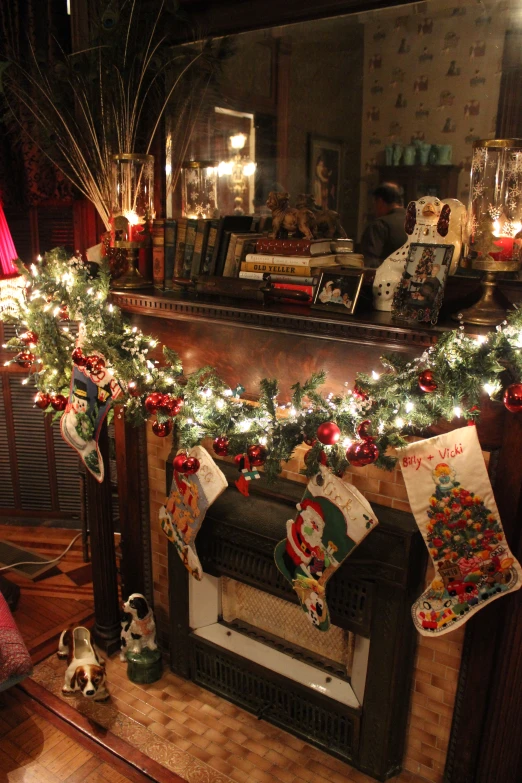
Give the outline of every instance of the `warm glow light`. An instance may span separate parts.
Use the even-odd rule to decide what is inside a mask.
[[[233,170],[233,163],[230,161],[226,162],[221,160],[217,168],[218,177],[219,176],[231,175]]]
[[[123,216],[127,219],[130,225],[137,225],[140,223],[140,219],[138,215],[135,211],[129,210],[123,212]]]
[[[458,418],[460,418],[462,411],[460,407],[459,406],[455,406],[454,409],[454,415]]]
[[[257,165],[255,162],[250,161],[244,165],[243,168],[243,172],[244,176],[248,177],[253,175],[255,173]]]
[[[246,134],[240,133],[230,137],[230,143],[232,148],[238,150],[243,149],[246,143],[247,139]]]
[[[376,371],[372,371],[372,377],[374,380],[378,380],[380,376]]]

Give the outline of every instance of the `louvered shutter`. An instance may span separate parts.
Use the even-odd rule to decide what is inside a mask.
[[[54,445],[56,477],[58,484],[58,496],[60,511],[69,513],[73,517],[80,517],[80,489],[79,466],[79,458],[71,447],[65,442],[60,433],[59,423],[57,421],[52,428]]]
[[[43,206],[38,208],[38,232],[40,253],[44,253],[57,247],[63,247],[71,253],[74,251],[74,233],[73,210],[72,205],[63,205],[61,206]]]
[[[26,263],[28,263],[34,260],[32,245],[31,228],[30,215],[29,210],[20,211],[16,210],[6,209],[5,212],[7,222],[11,233],[18,257]]]
[[[11,468],[7,434],[6,419],[6,415],[3,392],[4,390],[3,385],[7,380],[6,374],[0,374],[0,507],[9,508],[13,508],[15,503],[14,499]]]
[[[12,415],[15,431],[15,438],[20,488],[21,505],[22,509],[52,511],[48,456],[46,442],[44,418],[41,411],[33,406],[34,387],[21,385],[21,375],[12,375],[9,379],[11,389]]]

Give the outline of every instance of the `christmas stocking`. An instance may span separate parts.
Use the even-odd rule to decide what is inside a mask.
[[[195,547],[195,540],[208,508],[226,488],[228,484],[225,476],[204,448],[198,446],[191,449],[188,456],[199,460],[199,468],[195,474],[188,474],[174,471],[170,494],[165,505],[161,507],[159,514],[160,525],[167,538],[172,542],[189,573],[198,580],[202,580],[203,572]]]
[[[401,465],[413,514],[433,560],[436,575],[431,584],[412,607],[413,620],[419,632],[424,635],[442,635],[464,622],[487,603],[521,587],[522,570],[507,545],[475,428],[468,426],[452,432],[409,445],[401,451]]]
[[[309,481],[303,498],[297,506],[298,516],[287,521],[287,538],[277,545],[275,551],[275,561],[279,570],[292,585],[311,623],[321,631],[327,631],[331,625],[325,597],[326,583],[335,571],[352,551],[378,523],[374,516],[370,505],[357,489],[334,475],[321,465],[320,472]]]
[[[74,366],[72,376],[68,402],[60,421],[61,434],[64,439],[79,455],[89,472],[101,483],[104,478],[104,466],[98,446],[98,440],[101,427],[113,401],[121,394],[121,388],[100,362],[91,372],[84,367]]]

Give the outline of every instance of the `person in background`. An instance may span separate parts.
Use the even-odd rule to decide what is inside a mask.
[[[366,267],[376,268],[392,253],[405,243],[407,237],[404,226],[406,214],[402,201],[402,196],[398,186],[393,183],[382,183],[373,192],[375,219],[366,228],[361,239],[361,251],[364,256]]]

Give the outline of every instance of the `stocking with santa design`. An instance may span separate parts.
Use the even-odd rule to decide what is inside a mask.
[[[182,561],[190,574],[200,581],[203,576],[203,570],[195,546],[195,540],[209,507],[228,486],[226,478],[204,447],[196,446],[188,451],[188,456],[196,458],[199,462],[199,470],[194,474],[187,474],[174,471],[170,494],[164,506],[160,508],[159,517],[160,525],[167,538],[173,543]]]
[[[475,427],[468,426],[446,434],[411,444],[401,450],[401,465],[412,510],[421,533],[428,547],[435,569],[435,577],[428,588],[412,606],[412,616],[418,631],[424,635],[442,635],[462,624],[486,604],[521,587],[522,572],[519,564],[512,554],[506,541]]]
[[[276,565],[286,579],[291,583],[310,622],[321,631],[327,631],[330,626],[329,612],[325,596],[326,583],[339,566],[378,523],[369,504],[357,489],[331,473],[322,465],[317,475],[310,479],[302,500],[297,506],[298,516],[287,521],[287,537],[276,546],[275,553]]]

